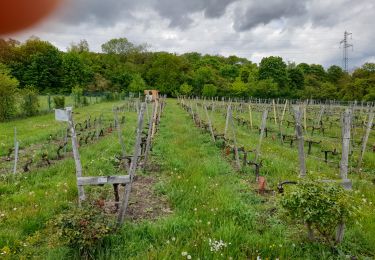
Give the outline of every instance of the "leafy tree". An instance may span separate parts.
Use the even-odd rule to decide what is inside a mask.
[[[13,78],[10,74],[10,72],[8,68],[4,65],[0,63],[0,121],[1,121],[12,118],[15,115],[16,111],[16,99],[18,83],[17,79]]]
[[[89,45],[87,41],[88,40],[82,39],[84,40],[80,40],[80,42],[76,44],[77,43],[72,43],[71,42],[70,47],[67,48],[68,52],[75,52],[80,53],[85,52],[89,52]]]
[[[36,87],[40,92],[46,92],[46,91],[54,93],[58,92],[61,88],[61,84],[62,60],[61,55],[58,49],[52,45],[48,43],[44,42],[39,42],[33,39],[32,43],[36,43],[35,44],[36,53],[30,55],[27,59],[26,64],[28,64],[24,70],[23,79],[22,83],[26,86],[27,85],[32,85]],[[26,50],[29,51],[34,48],[33,46],[26,46]],[[27,42],[30,45],[31,43]]]
[[[248,84],[242,82],[239,78],[231,84],[230,91],[231,95],[235,96],[240,97],[248,96],[249,92]]]
[[[105,43],[101,45],[103,53],[112,54],[119,54],[123,55],[124,54],[128,54],[132,52],[141,52],[146,50],[148,46],[144,45],[136,45],[130,42],[129,42],[127,38],[118,38],[116,39],[112,39]]]
[[[150,67],[147,72],[146,76],[148,85],[149,85],[159,90],[160,92],[173,95],[178,91],[181,84],[186,81],[190,68],[187,60],[183,57],[167,53],[158,53],[154,55],[154,59]]]
[[[129,86],[129,92],[138,93],[138,92],[142,92],[146,89],[146,85],[143,79],[139,74],[135,74],[134,76],[133,74],[133,78]]]
[[[25,116],[33,116],[38,114],[40,105],[39,106],[39,101],[38,96],[39,94],[37,89],[33,86],[26,86],[22,91],[22,100],[21,107],[22,111]]]
[[[205,84],[202,90],[202,95],[208,97],[214,97],[216,95],[217,91],[217,87],[215,85],[211,84]]]
[[[304,87],[304,76],[302,72],[299,68],[290,68],[292,69],[288,69],[288,75],[290,83],[291,89],[294,90],[302,90]]]
[[[263,80],[260,80],[255,83],[250,89],[250,92],[252,96],[262,98],[270,98],[277,97],[278,95],[278,85],[271,79],[267,79]]]
[[[259,68],[259,78],[260,80],[271,79],[282,89],[286,87],[288,82],[286,66],[285,62],[283,61],[281,57],[277,57],[271,56],[272,57],[263,58],[260,63]]]
[[[63,69],[62,82],[63,87],[60,92],[68,93],[74,86],[79,85],[88,85],[92,78],[92,73],[91,68],[87,66],[80,54],[76,52],[69,52],[64,54],[62,60],[62,71]]]
[[[328,81],[334,84],[338,84],[339,80],[343,77],[344,73],[344,72],[341,67],[340,67],[336,65],[333,65],[329,67],[327,71],[327,77]]]
[[[191,94],[191,93],[193,89],[193,87],[185,82],[186,83],[184,83],[180,86],[180,90],[179,92],[183,95],[187,95]]]

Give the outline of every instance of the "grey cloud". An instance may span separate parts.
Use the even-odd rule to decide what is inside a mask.
[[[306,13],[306,4],[309,0],[301,0],[297,1],[291,0],[273,0],[271,1],[254,1],[250,2],[247,6],[243,7],[237,7],[234,14],[234,29],[237,31],[243,31],[251,29],[259,25],[265,25],[273,21],[278,19],[291,17],[300,16]]]
[[[207,1],[199,0],[176,0],[172,1],[168,0],[156,0],[154,7],[157,12],[162,16],[170,20],[170,27],[179,27],[183,29],[186,28],[193,22],[189,15],[198,12],[203,12],[206,18],[217,18],[222,16],[225,12],[228,5],[239,0],[205,0]]]

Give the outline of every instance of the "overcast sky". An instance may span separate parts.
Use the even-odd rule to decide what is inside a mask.
[[[349,51],[350,59],[350,68],[361,65],[365,62],[375,62],[375,0],[369,0],[238,0],[71,0],[50,18],[33,28],[12,36],[23,41],[33,34],[51,42],[61,50],[65,50],[70,43],[86,38],[92,51],[101,51],[101,44],[112,38],[126,37],[134,43],[149,43],[152,51],[166,51],[175,53],[198,52],[228,56],[235,55],[247,58],[258,63],[262,57],[274,55],[283,57],[285,61],[319,63],[328,66],[334,64],[342,66],[342,49],[340,45],[345,30],[352,32],[353,51]]]

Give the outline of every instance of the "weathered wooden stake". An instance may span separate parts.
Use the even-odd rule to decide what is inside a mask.
[[[277,125],[277,120],[276,107],[274,99],[273,98],[272,103],[273,107],[274,119],[275,124]]]
[[[145,103],[142,103],[141,106],[138,116],[138,119],[136,135],[136,140],[134,149],[134,153],[132,158],[130,167],[128,171],[130,179],[130,183],[127,184],[125,188],[123,201],[122,201],[118,217],[118,224],[122,224],[124,221],[125,216],[129,200],[133,180],[137,166],[138,159],[140,151],[141,138],[143,125],[144,113],[145,107]]]
[[[227,133],[229,120],[229,115],[231,108],[231,104],[228,104],[227,109],[226,120],[224,133],[224,137],[227,137]]]
[[[82,176],[82,166],[78,149],[78,145],[77,140],[72,114],[72,110],[67,110],[68,117],[68,121],[71,132],[72,146],[76,169],[76,175],[77,179]],[[83,186],[78,185],[78,181],[77,183],[78,193],[78,200],[79,206],[81,206],[81,202],[85,200],[85,195]]]
[[[306,175],[306,166],[305,162],[304,145],[303,133],[302,128],[301,121],[303,112],[301,107],[295,107],[294,110],[295,110],[296,136],[298,143],[298,152],[300,168],[300,177],[305,177]]]
[[[146,143],[146,147],[144,156],[144,160],[143,169],[144,167],[145,169],[148,158],[148,155],[151,148],[152,134],[153,128],[152,130],[153,125],[154,115],[157,108],[155,107],[157,106],[155,102],[152,109],[152,113],[150,118],[149,119],[149,123],[148,128],[149,126],[148,133]]]
[[[124,164],[125,170],[128,167],[125,159],[126,155],[126,147],[123,138],[121,126],[121,123],[118,118],[118,109],[117,106],[114,110],[115,121],[116,129],[118,134],[119,142],[121,146],[121,152]]]
[[[251,105],[248,106],[249,110],[249,115],[250,125],[250,129],[254,128],[253,127],[252,112]]]
[[[263,112],[261,126],[261,131],[258,144],[256,151],[255,162],[258,162],[259,155],[261,147],[261,145],[265,130],[267,117],[268,113],[268,109],[266,108]]]
[[[15,126],[14,131],[14,153],[15,155],[14,159],[13,174],[16,174],[17,170],[17,166],[19,153],[19,143],[17,139],[17,130]]]
[[[368,120],[367,125],[366,131],[363,137],[362,141],[362,145],[361,152],[358,163],[358,170],[359,170],[362,164],[363,158],[365,153],[368,140],[371,130],[373,124],[374,114],[374,110],[370,111]]]
[[[347,180],[348,168],[348,164],[350,144],[350,136],[351,124],[352,112],[350,109],[346,109],[343,117],[342,128],[342,156],[340,164],[340,175],[343,180]]]
[[[215,139],[215,138],[212,126],[211,120],[208,113],[206,105],[204,105],[205,112],[208,122],[211,135],[213,142],[217,141]]]
[[[232,111],[230,108],[230,116],[229,114],[231,124],[232,132],[233,136],[234,148],[236,164],[237,168],[239,169],[241,168],[241,164],[240,163],[238,150],[236,138],[235,128],[233,120]]]

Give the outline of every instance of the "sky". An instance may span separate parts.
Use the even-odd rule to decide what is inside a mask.
[[[354,46],[348,50],[350,59],[349,68],[359,67],[366,62],[375,62],[375,18],[375,0],[369,0],[252,0],[104,0],[66,0],[62,7],[45,21],[30,29],[10,36],[22,41],[33,35],[49,41],[64,52],[72,42],[76,43],[83,39],[87,40],[92,51],[101,52],[101,44],[113,38],[125,37],[135,44],[148,43],[151,51],[166,51],[179,54],[190,52],[227,56],[234,55],[246,58],[257,63],[265,56],[280,56],[287,62],[301,62],[322,64],[326,67],[333,65],[342,65],[342,49],[340,42],[344,36],[344,31],[352,32],[352,36],[348,41]]]

